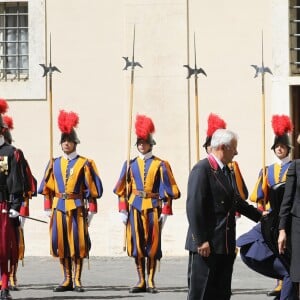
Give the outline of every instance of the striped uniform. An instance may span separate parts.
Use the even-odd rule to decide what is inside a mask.
[[[239,167],[238,163],[235,161],[233,161],[228,164],[229,169],[233,171],[234,175],[236,188],[238,193],[243,200],[246,200],[248,197],[248,192],[247,187],[245,183],[241,173]]]
[[[69,160],[64,157],[60,157],[53,160],[46,169],[44,177],[39,188],[39,193],[45,195],[44,206],[45,210],[52,209],[50,225],[50,251],[53,256],[63,258],[69,257],[74,258],[83,258],[87,256],[91,245],[88,233],[88,229],[86,219],[88,211],[95,213],[97,212],[97,204],[96,199],[101,197],[103,192],[102,182],[100,178],[94,161],[78,155],[74,158]],[[87,199],[87,204],[84,200]]]
[[[265,209],[267,210],[271,207],[270,206],[268,195],[268,189],[277,184],[286,181],[286,177],[287,171],[290,165],[291,161],[289,161],[283,164],[275,163],[267,167],[266,171],[265,180],[263,180],[262,171],[263,170],[260,171],[259,176],[253,191],[251,195],[250,196],[250,200],[257,203],[259,209],[263,210],[263,206],[264,202],[266,205]]]
[[[235,161],[231,161],[233,162],[228,163],[228,166],[232,173],[233,173],[234,183],[236,191],[240,196],[243,200],[247,200],[248,196],[248,190],[243,178],[237,162]],[[236,218],[240,218],[241,216],[242,215],[238,212],[236,212]]]
[[[161,230],[159,222],[159,218],[161,213],[168,215],[172,215],[172,200],[180,197],[180,192],[176,183],[170,166],[168,162],[164,161],[157,157],[153,156],[145,160],[139,157],[130,161],[130,165],[128,169],[128,176],[126,184],[126,177],[127,163],[125,162],[119,179],[114,189],[114,193],[118,195],[119,199],[119,211],[125,210],[129,212],[129,221],[127,225],[127,251],[129,256],[137,258],[142,258],[146,257],[158,259],[162,258],[161,243]]]

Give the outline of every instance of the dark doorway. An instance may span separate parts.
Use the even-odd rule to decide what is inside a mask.
[[[300,158],[300,146],[297,142],[297,138],[300,133],[300,86],[291,86],[291,117],[294,124],[294,130],[292,136],[292,144],[294,145],[293,154],[293,158]]]

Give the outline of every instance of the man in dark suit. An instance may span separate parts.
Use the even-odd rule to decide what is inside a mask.
[[[290,277],[297,289],[298,299],[300,299],[300,234],[299,230],[300,226],[300,159],[295,159],[291,164],[288,170],[286,180],[286,184],[283,199],[280,207],[279,218],[279,225],[278,250],[280,255],[290,255]],[[300,144],[300,133],[297,139],[297,143]]]
[[[213,135],[211,142],[212,151],[207,158],[199,161],[193,168],[189,176],[186,208],[189,225],[186,241],[186,248],[189,252],[188,277],[188,300],[226,300],[231,298],[231,282],[236,246],[235,241],[236,237],[235,232],[235,215],[236,211],[244,215],[257,222],[261,219],[261,212],[243,200],[241,198],[234,183],[235,181],[234,175],[227,166],[237,154],[237,135],[229,130],[223,129],[217,129]]]

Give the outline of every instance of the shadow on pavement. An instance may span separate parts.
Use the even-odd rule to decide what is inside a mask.
[[[87,291],[125,291],[129,290],[129,287],[127,286],[102,286],[98,285],[96,286],[83,286],[83,288]],[[46,285],[44,284],[33,284],[23,285],[19,286],[20,291],[24,290],[54,290],[52,289],[58,285],[54,283],[50,283]]]
[[[268,290],[264,289],[251,289],[247,288],[249,289],[233,289],[232,292],[233,295],[264,295],[268,296],[267,295]]]
[[[131,298],[135,298],[140,297],[135,295],[129,296],[122,296],[118,295],[114,296],[67,296],[61,295],[63,296],[45,297],[40,297],[40,296],[36,298],[34,297],[26,298],[22,298],[20,299],[26,300],[43,299],[43,300],[60,299],[62,300],[69,299],[73,300],[78,299],[118,299],[127,298],[125,299]],[[19,298],[15,298],[14,296],[14,300],[16,300]]]

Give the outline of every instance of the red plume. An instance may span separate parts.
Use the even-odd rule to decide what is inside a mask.
[[[77,126],[79,122],[79,115],[74,112],[67,112],[61,109],[58,118],[58,126],[62,133],[71,133],[72,129],[77,127]]]
[[[273,115],[272,118],[272,127],[274,132],[276,136],[281,136],[286,133],[292,132],[293,128],[293,126],[292,121],[291,121],[289,116],[285,115]]]
[[[210,114],[208,118],[208,121],[207,136],[210,137],[212,136],[214,132],[218,129],[226,129],[226,125],[227,125],[224,120],[219,117],[218,115],[211,113]]]
[[[0,114],[2,114],[6,113],[7,109],[8,109],[8,105],[7,101],[2,98],[0,98]]]
[[[12,117],[5,115],[3,117],[3,121],[7,126],[9,130],[15,129],[14,128],[14,126]]]
[[[135,130],[137,137],[147,140],[147,139],[149,135],[150,134],[154,133],[155,129],[154,125],[151,119],[148,117],[144,115],[137,115],[136,118],[135,126]]]

